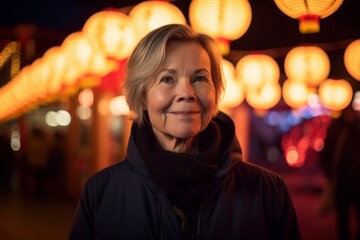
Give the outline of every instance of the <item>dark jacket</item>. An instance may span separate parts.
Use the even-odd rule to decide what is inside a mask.
[[[133,127],[128,146],[127,158],[101,171],[88,180],[82,194],[75,219],[69,236],[69,240],[78,239],[170,239],[182,239],[182,224],[178,220],[176,212],[165,191],[156,184],[147,165],[141,157],[133,137],[135,128]],[[235,136],[222,160],[222,166],[213,177],[213,184],[205,196],[199,210],[195,215],[195,229],[187,239],[300,239],[299,230],[295,211],[286,186],[283,180],[276,174],[247,162],[242,162],[241,148]],[[232,123],[228,117],[225,121]]]

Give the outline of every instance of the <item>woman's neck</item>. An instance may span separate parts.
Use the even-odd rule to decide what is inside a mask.
[[[192,155],[194,155],[198,154],[198,144],[197,137],[182,139],[175,138],[169,135],[165,135],[161,133],[159,133],[155,129],[154,134],[157,140],[157,144],[159,148],[168,151],[178,153],[184,153]]]

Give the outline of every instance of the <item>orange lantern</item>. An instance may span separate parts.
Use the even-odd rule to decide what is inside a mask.
[[[262,110],[267,110],[275,106],[279,101],[281,97],[281,88],[279,84],[280,83],[266,83],[261,86],[257,88],[253,88],[247,89],[246,94],[246,100],[248,104],[254,108],[254,109],[264,111]]]
[[[47,101],[51,102],[57,99],[63,90],[63,86],[69,85],[71,81],[76,82],[76,77],[74,73],[75,72],[74,67],[69,64],[65,54],[62,47],[58,46],[54,46],[46,51],[43,57],[50,68],[52,73],[51,78],[49,82],[48,95]]]
[[[32,86],[33,96],[38,98],[40,100],[45,99],[47,96],[52,74],[52,70],[49,65],[43,57],[36,60],[31,64],[30,69],[31,69],[30,74],[28,74]]]
[[[287,105],[295,109],[303,106],[306,105],[309,92],[309,91],[308,87],[303,83],[305,82],[294,81],[290,81],[292,80],[288,79],[284,81],[282,89],[282,95],[284,100]]]
[[[271,57],[267,55],[263,54],[249,54],[240,59],[236,65],[236,70],[237,78],[241,80],[247,88],[256,88],[260,87],[265,84],[270,83],[276,83],[279,81],[280,73],[279,67],[275,60]]]
[[[320,19],[324,18],[330,15],[336,11],[342,4],[343,0],[321,0],[323,1],[315,0],[274,0],[277,6],[283,13],[292,18],[299,20],[299,31],[302,33],[315,33],[320,31]]]
[[[347,70],[352,77],[360,81],[360,39],[356,40],[355,40],[348,45],[344,53],[344,63]]]
[[[326,79],[330,71],[330,61],[325,51],[318,47],[314,46],[301,46],[293,48],[289,51],[285,58],[284,67],[285,72],[288,78],[295,81],[300,81],[304,82],[311,87],[315,87],[319,85],[321,81]]]
[[[80,75],[85,74],[93,74],[101,76],[106,74],[113,70],[114,64],[110,65],[107,60],[105,55],[101,52],[96,50],[85,33],[81,32],[75,32],[66,37],[62,45],[64,53],[70,64],[73,64],[76,68]]]
[[[239,105],[243,102],[244,98],[244,93],[242,85],[235,77],[235,70],[234,66],[230,61],[223,59],[222,61],[222,65],[225,81],[225,86],[224,95],[219,104],[221,109],[222,108],[231,108],[235,107]]]
[[[151,1],[144,1],[138,4],[129,12],[129,16],[133,19],[134,23],[135,30],[140,40],[144,36],[151,31],[164,25],[171,24],[186,24],[186,20],[182,12],[174,5],[166,1],[160,1],[153,0]]]
[[[206,0],[192,0],[189,9],[189,20],[194,30],[208,34],[217,40],[221,50],[224,55],[228,54],[230,49],[230,41],[240,38],[248,29],[251,23],[252,13],[250,3],[246,0],[214,0],[210,1]]]
[[[350,104],[350,103],[352,99],[353,91],[351,86],[349,82],[343,79],[333,80],[335,79],[326,79],[319,87],[319,96],[320,100],[325,107],[331,110],[335,111],[339,111],[343,109]]]
[[[83,28],[83,32],[88,35],[90,41],[94,48],[101,52],[108,57],[116,60],[120,60],[128,57],[134,48],[137,42],[137,38],[134,29],[133,23],[131,18],[127,15],[115,9],[106,9],[108,10],[101,11],[94,14],[86,21]]]

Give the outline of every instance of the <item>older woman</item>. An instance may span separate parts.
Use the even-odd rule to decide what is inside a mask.
[[[223,90],[221,67],[221,57],[213,40],[207,35],[195,33],[190,27],[183,25],[167,25],[150,32],[136,47],[127,63],[127,75],[124,86],[129,106],[137,114],[130,137],[126,159],[104,169],[88,180],[80,200],[77,213],[68,239],[300,239],[296,215],[284,181],[277,175],[269,171],[242,161],[241,149],[235,134],[235,127],[232,120],[218,110],[218,102]]]

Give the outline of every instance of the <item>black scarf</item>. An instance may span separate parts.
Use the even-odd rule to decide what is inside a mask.
[[[159,149],[157,148],[156,139],[151,126],[147,121],[143,121],[145,122],[142,126],[138,128],[134,136],[139,151],[154,177],[155,181],[166,191],[172,203],[185,213],[187,213],[200,205],[204,194],[211,183],[212,176],[219,168],[220,162],[219,151],[221,138],[220,129],[216,123],[211,122],[205,130],[200,133],[199,140],[199,154],[195,155],[191,155],[182,153],[176,153]]]

